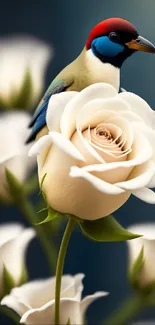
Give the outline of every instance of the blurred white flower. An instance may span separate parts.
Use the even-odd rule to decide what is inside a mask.
[[[24,144],[27,138],[29,131],[27,127],[30,120],[30,115],[25,112],[14,112],[10,113],[4,113],[0,115],[0,199],[9,200],[9,192],[7,186],[6,178],[5,173],[6,166],[15,176],[22,184],[30,172],[34,167],[36,163],[34,159],[29,159],[28,154],[29,146]]]
[[[145,287],[153,282],[155,283],[155,223],[148,223],[144,224],[139,224],[133,225],[128,228],[129,231],[141,234],[144,236],[130,241],[127,241],[129,258],[129,267],[131,268],[138,257],[143,247],[143,259],[144,261],[141,268],[139,274],[138,272],[137,277],[138,285],[141,287]]]
[[[13,99],[17,97],[20,93],[22,87],[27,73],[29,72],[32,83],[32,89],[31,98],[29,98],[29,104],[33,105],[39,98],[43,89],[45,80],[45,73],[47,65],[52,55],[52,51],[50,47],[45,43],[41,41],[36,38],[23,35],[19,36],[14,35],[7,38],[0,39],[0,99],[7,104],[11,104]]]
[[[25,260],[26,250],[29,243],[34,237],[35,235],[35,231],[31,228],[25,228],[21,225],[16,223],[12,224],[8,224],[2,224],[0,227],[0,296],[4,295],[5,291],[3,274],[4,270],[4,266],[14,280],[14,282],[15,286],[20,285],[20,283],[22,276],[23,268],[25,264]]]
[[[41,324],[47,325],[54,324],[55,302],[54,298],[55,296],[55,277],[46,280],[34,281],[30,282],[18,288],[14,288],[8,296],[4,297],[4,298],[0,304],[5,305],[17,312],[21,317],[21,323],[29,324],[34,325],[38,324],[43,325]],[[66,275],[62,277],[61,297],[60,304],[60,324],[67,324],[68,320],[70,320],[70,324],[83,324],[84,320],[84,316],[86,311],[90,304],[98,298],[106,296],[108,294],[105,292],[98,292],[92,295],[87,296],[82,300],[82,295],[83,287],[82,280],[85,276],[82,274],[78,274],[74,276]]]

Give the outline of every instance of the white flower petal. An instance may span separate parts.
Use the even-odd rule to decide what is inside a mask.
[[[21,233],[24,228],[23,225],[16,223],[10,223],[6,224],[1,224],[0,229],[0,247],[5,243],[8,241],[9,241],[15,238]]]
[[[84,157],[82,155],[74,145],[60,133],[54,132],[50,132],[49,135],[53,143],[62,151],[68,155],[69,155],[75,159],[85,161]]]
[[[109,114],[109,118],[115,116],[115,115],[120,117],[120,112],[131,110],[128,104],[124,101],[118,98],[107,98],[109,99],[103,98],[98,98],[91,101],[88,101],[81,109],[78,113],[77,116],[76,120],[78,125],[81,129],[82,130],[89,127],[87,126],[90,125],[90,127],[94,127],[100,123],[105,122],[108,120],[108,116]],[[75,126],[74,127],[71,131],[70,129],[70,134],[72,134],[74,130]]]
[[[106,182],[102,180],[101,180],[95,176],[85,171],[84,170],[84,169],[73,166],[70,171],[70,176],[73,177],[78,178],[82,178],[89,182],[89,183],[99,191],[106,194],[116,195],[120,194],[124,192],[124,190],[119,188],[116,186]]]
[[[22,316],[27,310],[27,308],[20,302],[14,297],[10,295],[6,296],[2,299],[2,300],[0,304],[3,306],[7,306],[9,308],[13,310],[20,316]]]
[[[51,139],[49,135],[45,135],[43,136],[33,144],[33,145],[29,151],[28,155],[29,157],[36,156],[42,151],[42,149],[50,143],[51,143]]]
[[[7,269],[14,279],[17,284],[20,279],[22,270],[22,265],[23,267],[26,251],[26,249],[30,241],[34,238],[35,234],[35,233],[34,229],[29,228],[24,230],[19,234],[17,238],[11,240],[3,244],[0,248],[0,253],[1,259],[3,263]]]
[[[132,225],[127,229],[130,231],[134,233],[138,233],[142,235],[143,237],[135,239],[131,241],[127,241],[127,243],[129,251],[129,263],[132,267],[133,264],[137,258],[142,248],[143,248],[143,250],[144,262],[140,272],[137,278],[138,282],[138,283],[141,287],[145,287],[147,285],[151,284],[152,281],[155,281],[155,264],[151,262],[154,260],[155,256],[155,223],[145,223],[143,224],[138,224]]]
[[[49,130],[49,131],[53,131],[60,132],[60,123],[61,117],[64,111],[65,107],[70,100],[71,100],[76,96],[78,92],[74,91],[66,91],[68,92],[63,92],[58,94],[52,95],[49,101],[46,118],[47,126]]]
[[[88,87],[84,89],[68,103],[62,116],[61,123],[61,131],[68,139],[75,130],[76,122],[76,117],[78,113],[81,109],[87,102],[92,100],[96,98],[103,98],[112,97],[116,96],[117,92],[115,88],[112,86],[108,84],[102,83],[95,83],[97,84],[93,84]]]
[[[130,179],[126,181],[117,183],[115,185],[126,190],[136,190],[144,187],[147,186],[155,172],[155,168],[153,164],[150,162],[148,162],[148,163],[134,167],[134,168],[129,177],[130,177]]]
[[[140,97],[133,93],[127,92],[123,92],[119,94],[118,93],[117,97],[121,98],[127,102],[129,105],[130,103],[130,108],[135,114],[136,112],[138,116],[142,117],[145,122],[146,123],[151,126],[153,126],[155,121],[155,113],[147,103],[147,102]]]
[[[150,222],[148,223],[142,223],[134,224],[128,227],[128,229],[130,232],[137,233],[141,234],[143,237],[141,237],[141,240],[145,239],[150,240],[155,240],[155,224],[154,222],[150,223]],[[134,241],[135,243],[135,240]]]
[[[50,47],[45,43],[40,41],[33,37],[29,37],[25,35],[19,36],[10,36],[0,40],[0,72],[1,70],[0,79],[0,96],[8,102],[9,102],[13,90],[14,94],[19,92],[23,84],[24,78],[27,71],[29,70],[31,74],[32,82],[32,100],[35,101],[38,97],[44,86],[45,70],[50,58],[52,55],[52,51]]]
[[[85,297],[82,301],[81,304],[81,310],[83,314],[85,313],[90,304],[91,304],[97,299],[107,296],[110,293],[106,292],[97,292],[93,294]]]
[[[155,193],[151,190],[145,187],[134,191],[132,191],[132,194],[138,198],[146,202],[147,203],[151,204],[155,204]]]
[[[20,323],[24,323],[30,325],[36,325],[36,324],[40,325],[44,324],[45,325],[54,324],[54,320],[55,308],[54,300],[39,308],[37,309],[32,309],[26,312],[23,316],[20,321]],[[80,309],[80,303],[74,299],[66,298],[62,298],[60,302],[60,325],[68,324],[67,323],[69,318],[71,324],[82,324],[82,319]]]

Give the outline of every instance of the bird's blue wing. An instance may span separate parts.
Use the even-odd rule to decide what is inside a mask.
[[[65,90],[69,85],[66,81],[62,79],[58,79],[53,81],[47,90],[43,98],[39,104],[29,125],[30,129],[32,126],[32,130],[31,133],[26,142],[27,143],[29,143],[34,140],[39,131],[46,125],[46,114],[50,97],[55,94],[58,93],[65,91]]]

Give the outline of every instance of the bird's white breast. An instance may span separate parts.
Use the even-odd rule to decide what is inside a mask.
[[[87,69],[88,69],[90,74],[90,78],[92,78],[92,82],[105,82],[110,84],[114,86],[118,92],[120,84],[120,69],[108,63],[102,63],[93,53],[91,49],[87,51],[86,52],[86,63]]]

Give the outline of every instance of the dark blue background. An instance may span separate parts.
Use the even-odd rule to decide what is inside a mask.
[[[52,44],[55,50],[55,56],[48,70],[47,81],[47,85],[60,70],[77,56],[83,47],[91,28],[98,22],[109,17],[122,17],[131,21],[137,28],[140,34],[147,38],[155,44],[155,0],[133,0],[129,2],[128,0],[65,0],[23,1],[19,0],[9,1],[6,0],[1,6],[0,15],[0,37],[12,33],[24,33],[36,36]],[[65,273],[72,273],[83,272],[86,274],[85,285],[85,294],[92,293],[97,290],[105,290],[110,292],[110,296],[94,304],[88,313],[89,319],[89,324],[97,324],[99,320],[111,312],[129,293],[129,288],[126,280],[127,260],[127,252],[125,243],[107,244],[100,244],[91,242],[82,236],[77,229],[72,238],[67,257],[65,267]],[[155,56],[142,53],[137,53],[126,62],[122,68],[121,81],[121,85],[126,89],[134,92],[138,94],[148,101],[152,108],[155,107]],[[125,227],[137,221],[149,221],[155,219],[155,206],[148,205],[132,197],[120,210],[115,213],[116,217]],[[29,251],[28,260],[31,278],[50,276],[49,275],[46,262],[37,242],[34,241]],[[4,222],[11,220],[17,220],[24,221],[14,208],[0,208],[0,220]],[[144,315],[142,319],[155,317],[155,310]]]

